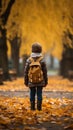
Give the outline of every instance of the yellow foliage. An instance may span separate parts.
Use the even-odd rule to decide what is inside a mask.
[[[7,27],[8,29],[8,33],[12,35],[16,33],[13,32],[18,32],[19,34],[21,29],[22,34],[22,44],[20,54],[21,55],[25,53],[30,53],[31,50],[30,49],[32,43],[37,41],[41,43],[43,47],[43,52],[49,51],[49,49],[55,42],[55,46],[51,53],[53,53],[53,55],[59,58],[61,58],[62,51],[63,49],[62,44],[62,40],[63,32],[67,30],[68,28],[73,34],[73,21],[72,17],[73,13],[73,1],[69,0],[60,0],[62,1],[56,0],[41,0],[43,1],[34,0],[30,1],[32,0],[24,1],[26,0],[19,0],[21,1],[16,0],[16,1],[12,9],[11,14],[9,18]],[[12,22],[15,22],[16,24],[13,28],[12,26]]]

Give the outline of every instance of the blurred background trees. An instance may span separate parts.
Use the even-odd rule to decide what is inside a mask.
[[[18,36],[16,33],[13,39],[10,37],[10,39],[8,39],[10,43],[11,47],[11,57],[13,61],[13,67],[16,71],[16,74],[19,75],[19,52],[21,44],[21,38],[19,37]]]
[[[6,8],[5,7],[6,1],[5,3],[5,0],[3,4],[3,0],[0,0],[0,58],[1,66],[3,70],[3,78],[4,80],[8,80],[9,79],[10,80],[8,68],[8,63],[7,48],[7,32],[6,25],[8,20],[8,16],[9,17],[12,6],[14,4],[15,0],[9,1],[9,2]]]
[[[16,72],[17,76],[21,74],[23,72],[24,60],[26,56],[27,58],[31,51],[31,45],[32,43],[37,41],[41,43],[43,48],[43,52],[45,59],[46,60],[48,56],[48,60],[46,61],[48,70],[54,68],[54,64],[58,66],[57,68],[59,69],[59,74],[63,76],[64,77],[70,77],[70,75],[73,75],[73,55],[73,10],[72,12],[73,6],[73,1],[67,0],[60,0],[62,1],[56,0],[41,0],[43,1],[35,0],[19,0],[21,1],[15,0],[0,0],[0,68],[2,69],[3,73],[3,80],[10,80],[9,71],[9,67],[8,60],[12,60],[12,67]],[[22,67],[21,66],[20,68],[21,64],[22,62]],[[22,69],[20,70],[21,67]]]
[[[68,29],[67,32],[64,33],[63,42],[63,47],[62,58],[60,62],[60,73],[63,77],[67,77],[68,78],[73,79],[73,35],[71,32],[70,33]]]

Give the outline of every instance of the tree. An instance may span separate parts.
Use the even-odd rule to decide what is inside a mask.
[[[50,58],[50,69],[53,69],[54,67],[54,58],[51,53]]]
[[[4,80],[9,80],[10,79],[9,75],[8,64],[7,49],[7,37],[6,39],[7,31],[6,26],[10,13],[13,3],[14,5],[15,0],[10,0],[8,4],[6,9],[4,11],[3,8],[2,2],[4,1],[0,0],[0,60],[3,71]]]
[[[17,33],[13,39],[9,38],[8,39],[10,43],[11,47],[11,55],[13,62],[13,67],[16,71],[17,75],[19,75],[19,54],[21,43],[21,38],[17,36]]]
[[[62,54],[62,58],[60,62],[60,74],[64,77],[70,78],[71,79],[72,78],[73,80],[73,35],[68,29],[67,32],[64,33],[63,43],[63,47],[64,49]],[[70,42],[69,44],[67,43]]]

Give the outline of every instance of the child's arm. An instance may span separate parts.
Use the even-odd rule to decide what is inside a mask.
[[[44,77],[45,83],[45,87],[48,83],[48,79],[47,72],[46,64],[43,59],[42,64],[42,68]]]
[[[29,67],[29,63],[28,59],[27,59],[24,69],[24,83],[27,87],[28,85],[28,73]]]

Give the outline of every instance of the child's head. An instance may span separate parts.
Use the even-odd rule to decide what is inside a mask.
[[[41,53],[42,51],[42,47],[39,43],[35,42],[37,43],[32,44],[32,53]]]

